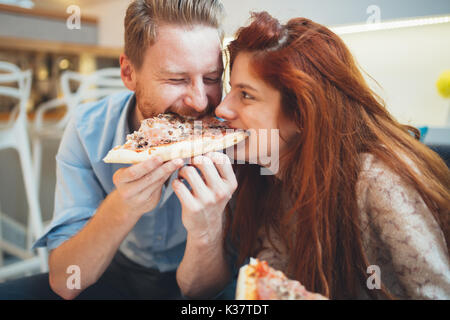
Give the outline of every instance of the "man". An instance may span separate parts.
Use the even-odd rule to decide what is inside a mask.
[[[135,0],[129,5],[125,19],[125,49],[120,58],[121,76],[126,87],[132,91],[111,96],[101,101],[81,106],[77,109],[67,127],[57,155],[57,179],[54,220],[34,246],[46,246],[49,251],[49,273],[7,283],[0,286],[0,298],[57,298],[56,294],[64,299],[85,298],[179,298],[180,292],[174,273],[183,256],[186,244],[186,231],[181,220],[181,205],[171,186],[175,172],[183,166],[181,158],[163,164],[158,158],[131,166],[104,164],[102,159],[111,148],[124,143],[127,134],[139,129],[141,120],[165,112],[197,117],[212,112],[222,99],[222,66],[220,22],[223,8],[219,0]]]

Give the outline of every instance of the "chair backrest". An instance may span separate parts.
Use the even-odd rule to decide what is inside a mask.
[[[88,75],[84,75],[76,72],[70,71],[64,72],[61,77],[61,88],[68,107],[68,111],[65,116],[61,121],[62,123],[66,124],[70,116],[70,115],[77,106],[84,102],[93,101],[97,100],[109,95],[126,89],[120,77],[120,68],[105,68]],[[70,87],[71,82],[78,82],[79,84],[78,88],[73,92]]]
[[[21,69],[12,63],[0,61],[0,96],[5,96],[13,98],[18,101],[11,113],[8,125],[12,125],[20,118],[26,118],[27,105],[31,90],[32,74],[31,70],[22,71]]]
[[[83,75],[79,73],[71,71],[68,71],[62,74],[61,79],[61,87],[64,95],[67,100],[70,107],[75,107],[81,103],[90,100],[96,100],[104,97],[108,95],[119,91],[123,91],[125,88],[120,76],[120,68],[109,68],[100,70],[88,75]],[[78,82],[80,87],[73,93],[70,88],[70,83],[73,81]]]

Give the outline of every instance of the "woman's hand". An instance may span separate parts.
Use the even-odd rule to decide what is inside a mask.
[[[192,165],[186,166],[179,170],[179,176],[188,182],[192,189],[191,192],[179,179],[175,179],[172,184],[174,191],[178,197],[182,205],[182,221],[188,233],[188,238],[203,241],[208,244],[215,243],[222,240],[223,222],[223,215],[225,207],[237,187],[237,181],[231,165],[230,159],[223,153],[214,152],[203,156],[198,156],[193,158]],[[195,167],[201,171],[201,176],[195,168]]]

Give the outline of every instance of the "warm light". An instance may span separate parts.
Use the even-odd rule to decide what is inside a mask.
[[[387,22],[373,23],[369,23],[365,24],[344,26],[338,27],[331,27],[330,29],[337,34],[341,35],[342,34],[358,33],[363,32],[383,30],[420,26],[446,23],[450,22],[450,16],[443,16],[439,17],[434,17],[413,19],[393,21]]]
[[[38,80],[42,80],[41,81],[49,79],[48,78],[48,70],[45,68],[40,68],[38,71],[37,76]]]
[[[433,17],[412,19],[392,21],[381,22],[377,23],[373,23],[359,24],[343,26],[333,27],[328,27],[334,32],[340,35],[345,34],[365,32],[383,30],[395,29],[399,28],[412,27],[427,25],[441,24],[450,22],[450,16],[436,16],[438,17]],[[228,43],[234,39],[233,37],[226,37],[224,40],[224,49],[228,44]]]
[[[65,70],[69,68],[70,63],[68,59],[61,59],[59,63],[59,67],[61,70]]]
[[[79,69],[78,71],[82,74],[90,74],[96,71],[97,69],[96,58],[92,54],[86,53],[84,53],[80,55],[79,65]]]

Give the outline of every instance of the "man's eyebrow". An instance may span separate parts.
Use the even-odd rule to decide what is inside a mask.
[[[163,75],[187,75],[189,74],[185,72],[181,72],[174,70],[162,70],[160,73]]]
[[[161,70],[160,74],[165,75],[174,75],[185,76],[189,75],[189,73],[175,70],[165,69],[167,70]],[[218,73],[222,74],[224,70],[225,69],[213,69],[209,71],[204,74],[214,74]]]
[[[211,71],[207,72],[207,74],[218,73],[222,73],[224,72],[224,68],[219,68],[217,69],[212,69]]]

